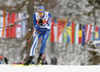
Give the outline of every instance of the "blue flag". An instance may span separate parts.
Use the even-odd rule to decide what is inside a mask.
[[[98,37],[97,41],[100,41],[100,26],[98,29]],[[99,42],[95,44],[97,45],[95,46],[100,46],[100,42]]]
[[[86,27],[87,26],[83,25],[82,30],[82,44],[84,47],[85,43],[85,33]]]
[[[70,43],[71,39],[71,31],[69,30],[67,30],[67,43]],[[67,28],[70,29],[71,29],[71,22],[68,22],[67,24]]]
[[[100,40],[100,28],[99,26],[98,32],[99,36],[98,34],[99,37],[98,40]]]
[[[22,31],[22,36],[25,36],[26,30],[26,20],[22,21],[21,27]],[[27,16],[24,14],[22,14],[22,17],[25,18]]]

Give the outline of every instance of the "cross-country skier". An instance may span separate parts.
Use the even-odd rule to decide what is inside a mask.
[[[44,10],[46,9],[42,6],[39,6],[36,13],[33,15],[34,29],[34,31],[33,36],[34,34],[33,42],[30,52],[30,56],[28,60],[25,62],[24,61],[24,65],[29,65],[31,62],[33,58],[34,51],[36,47],[41,36],[42,36],[42,40],[41,38],[42,44],[40,49],[40,53],[37,60],[37,63],[41,64],[42,63],[41,59],[45,49],[46,43],[47,40],[50,32],[51,26],[51,14],[48,12]]]

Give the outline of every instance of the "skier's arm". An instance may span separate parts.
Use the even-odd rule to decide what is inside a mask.
[[[51,20],[52,17],[50,13],[47,15],[49,15],[48,22],[47,20],[47,25],[45,27],[48,29],[52,28],[51,27],[52,18]]]
[[[34,13],[33,17],[34,29],[38,29],[39,28],[39,24],[38,26],[36,19],[36,15]]]

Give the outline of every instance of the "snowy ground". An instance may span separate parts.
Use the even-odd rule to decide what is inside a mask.
[[[100,66],[75,66],[61,65],[50,65],[36,66],[20,66],[22,67],[18,66],[12,66],[4,65],[0,65],[0,71],[3,72],[100,72]]]

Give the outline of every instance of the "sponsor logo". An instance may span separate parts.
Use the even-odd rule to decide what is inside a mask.
[[[38,9],[38,11],[43,11],[43,9]]]
[[[36,31],[37,33],[41,33],[42,32]]]

